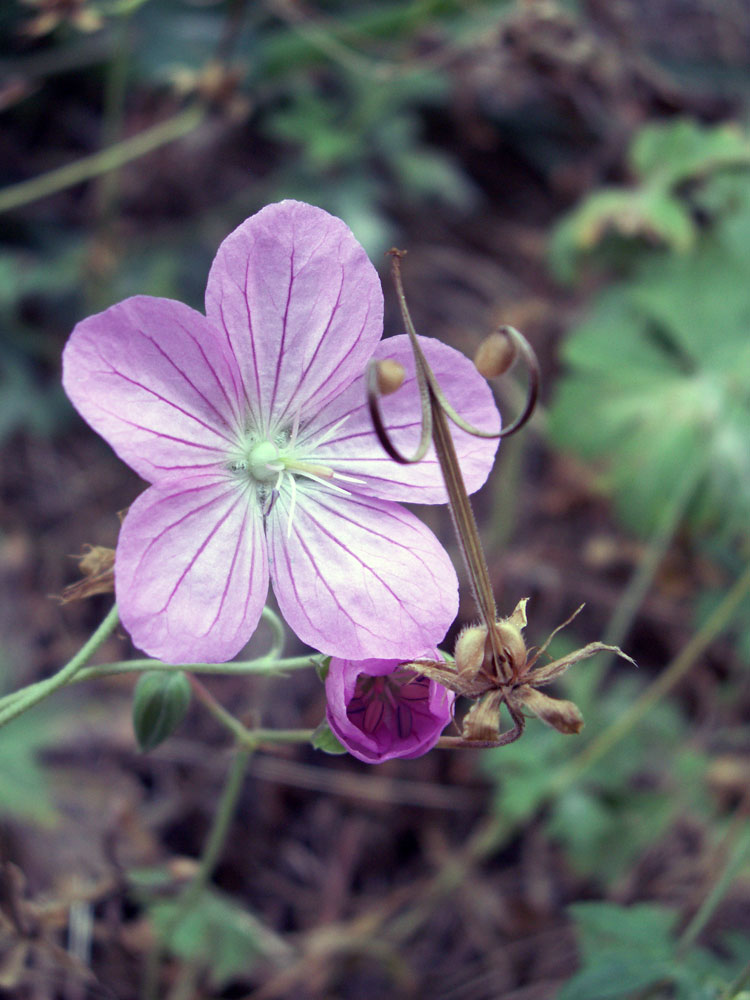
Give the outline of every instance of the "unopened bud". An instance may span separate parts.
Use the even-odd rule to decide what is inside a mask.
[[[483,340],[475,353],[474,364],[480,374],[486,378],[496,377],[508,371],[516,359],[518,351],[515,342],[505,330],[501,329],[492,333]]]
[[[171,735],[185,717],[191,700],[191,688],[189,680],[182,671],[167,672],[155,670],[142,674],[134,690],[132,714],[133,727],[140,749],[145,752],[157,746]]]
[[[583,717],[578,707],[571,701],[553,698],[528,685],[524,685],[517,690],[515,698],[522,703],[524,707],[533,713],[543,722],[564,734],[576,734],[580,732],[584,724]]]
[[[403,383],[405,375],[405,369],[401,363],[392,359],[385,359],[376,363],[377,386],[379,393],[384,396],[392,394],[400,388]]]

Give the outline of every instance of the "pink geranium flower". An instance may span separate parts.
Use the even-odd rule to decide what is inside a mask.
[[[403,661],[374,659],[355,661],[332,658],[325,681],[328,723],[333,733],[352,755],[367,763],[379,763],[392,758],[414,758],[427,752],[435,745],[452,716],[455,694],[439,684],[406,668]],[[431,659],[443,659],[434,648],[426,655]]]
[[[395,502],[444,503],[445,492],[434,453],[417,466],[399,466],[386,456],[373,432],[366,404],[365,369],[370,358],[394,358],[406,366],[406,385],[384,401],[385,416],[396,443],[407,449],[418,440],[419,413],[411,353],[403,335],[381,342],[383,301],[378,275],[345,223],[310,205],[289,201],[268,206],[246,221],[221,244],[208,277],[205,316],[176,301],[137,295],[77,324],[64,351],[64,388],[81,415],[150,486],[132,505],[120,531],[115,568],[116,593],[122,621],[138,647],[168,662],[221,661],[234,657],[254,631],[266,599],[270,575],[281,613],[302,641],[329,654],[352,657],[410,655],[441,638],[457,612],[457,579],[447,555],[429,529]],[[466,358],[435,340],[424,340],[424,348],[449,399],[474,423],[495,431],[500,421],[488,387]],[[479,488],[492,465],[496,443],[457,432],[455,438],[469,490]]]

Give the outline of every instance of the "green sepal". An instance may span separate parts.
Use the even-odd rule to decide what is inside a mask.
[[[134,691],[132,716],[134,732],[140,749],[145,752],[152,750],[171,735],[183,720],[189,707],[191,696],[191,687],[187,677],[183,671],[150,671],[142,674],[138,681]]]
[[[312,747],[325,753],[333,755],[342,755],[348,753],[347,749],[343,746],[331,730],[326,720],[323,720],[315,730],[311,738],[311,743]]]
[[[315,670],[321,682],[324,683],[327,677],[331,661],[331,656],[327,656],[315,662]]]

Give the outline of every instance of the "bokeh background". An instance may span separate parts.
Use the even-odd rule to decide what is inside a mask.
[[[87,545],[114,546],[121,512],[143,487],[75,414],[60,390],[60,352],[75,321],[132,293],[170,296],[199,308],[215,247],[239,222],[270,201],[297,196],[344,218],[380,268],[386,289],[388,333],[401,332],[384,251],[393,244],[409,250],[404,278],[416,327],[469,353],[501,322],[519,327],[534,345],[545,373],[542,403],[529,427],[502,444],[494,476],[475,501],[501,612],[529,596],[529,642],[538,645],[583,602],[586,607],[550,648],[557,656],[597,638],[623,644],[640,668],[600,657],[570,671],[557,692],[578,702],[588,722],[580,737],[563,736],[532,719],[521,742],[499,750],[448,752],[373,767],[299,746],[257,753],[212,884],[172,942],[157,995],[166,998],[525,1000],[739,1000],[750,995],[750,142],[748,131],[750,7],[746,0],[379,0],[2,0],[0,23],[0,685],[4,691],[49,675],[70,657],[109,609],[107,595],[62,605],[53,598],[80,575],[73,556]],[[133,679],[120,676],[64,692],[0,731],[0,995],[25,1000],[136,999],[171,901],[196,868],[228,764],[227,734],[197,706],[172,738],[148,755],[137,750],[130,721]],[[323,689],[312,671],[281,679],[210,680],[213,694],[242,718],[270,727],[316,726],[324,714]],[[524,377],[515,371],[497,387],[506,420],[522,401]],[[129,655],[127,636],[115,635],[99,654],[102,661]],[[421,511],[457,556],[444,512]],[[475,614],[467,591],[461,620]]]

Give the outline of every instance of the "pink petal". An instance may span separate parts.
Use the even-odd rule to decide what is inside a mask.
[[[283,490],[267,519],[270,567],[275,593],[284,618],[303,641],[325,653],[355,659],[370,657],[411,657],[441,640],[457,613],[457,578],[449,558],[435,536],[414,515],[395,504],[374,499],[341,496],[322,488],[299,486],[290,526],[290,497]]]
[[[122,622],[137,647],[167,662],[223,662],[233,657],[250,638],[260,618],[268,587],[268,568],[262,522],[250,488],[240,489],[234,481],[207,475],[148,489],[131,507],[120,531],[115,566],[116,594]]]
[[[405,697],[405,688],[397,689],[394,695],[396,703],[395,717],[386,725],[368,726],[365,716],[367,711],[376,707],[379,702],[363,699],[359,705],[355,696],[359,675],[380,676],[390,674],[399,669],[404,661],[373,659],[356,661],[332,657],[325,682],[327,706],[327,720],[332,731],[351,754],[365,763],[379,763],[394,758],[411,759],[428,752],[437,742],[443,729],[451,720],[455,695],[433,681],[419,680],[419,699],[410,700]],[[437,649],[422,650],[422,656],[434,659],[442,659]],[[351,714],[356,705],[357,713]]]
[[[262,429],[271,429],[317,410],[358,376],[382,334],[383,297],[379,277],[346,224],[320,209],[292,200],[267,206],[238,227],[220,246],[209,275],[206,296],[207,314],[223,331],[243,378],[249,411],[258,414]]]
[[[239,407],[230,360],[221,338],[204,316],[179,302],[138,295],[78,323],[68,341],[63,356],[63,383],[68,396],[84,419],[107,440],[121,458],[148,481],[154,481],[175,470],[214,467],[222,462],[239,426]]]
[[[422,461],[413,465],[399,465],[387,455],[374,433],[367,403],[365,375],[361,376],[304,428],[300,448],[308,441],[313,442],[346,417],[330,439],[314,450],[314,461],[363,480],[365,484],[357,487],[358,492],[389,499],[420,503],[444,503],[447,498],[437,458],[432,446]],[[466,356],[437,340],[421,336],[420,344],[447,399],[464,419],[480,429],[496,433],[500,428],[500,417],[490,387]],[[406,373],[404,384],[394,393],[381,399],[381,411],[394,443],[406,456],[415,452],[421,432],[421,411],[413,355],[406,335],[383,340],[373,353],[376,359],[394,359],[404,366]],[[477,438],[449,423],[468,492],[472,493],[483,485],[494,463],[498,439]]]

